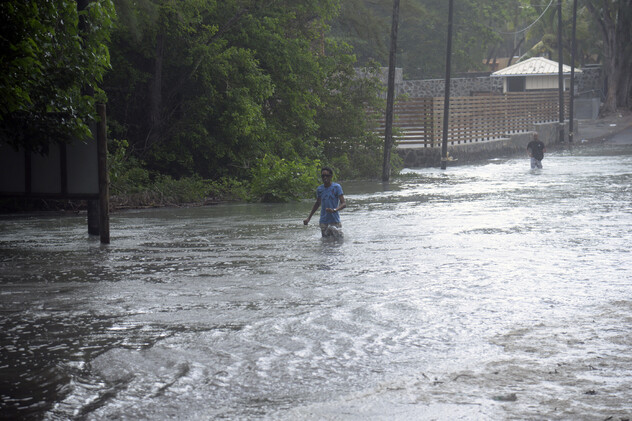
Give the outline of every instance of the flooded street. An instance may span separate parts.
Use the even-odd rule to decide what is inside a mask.
[[[387,186],[377,182],[342,182],[348,207],[341,212],[345,241],[321,240],[316,216],[308,227],[302,226],[313,202],[282,204],[231,204],[196,208],[127,211],[111,214],[111,245],[105,246],[87,235],[86,216],[0,217],[0,401],[2,418],[61,420],[73,419],[386,420],[525,420],[618,420],[632,416],[632,146],[612,144],[546,154],[543,170],[530,170],[527,158],[492,160],[485,164],[414,170]]]

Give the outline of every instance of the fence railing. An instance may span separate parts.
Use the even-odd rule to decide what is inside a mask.
[[[448,141],[450,145],[474,142],[481,142],[503,138],[510,134],[532,130],[532,124],[559,121],[559,95],[557,91],[534,91],[482,96],[451,97],[448,121]],[[398,99],[394,106],[394,139],[399,144],[432,147],[441,146],[443,136],[444,98],[414,98]],[[565,115],[568,115],[569,93],[564,93]],[[383,117],[379,122],[379,132],[383,135],[385,121]]]

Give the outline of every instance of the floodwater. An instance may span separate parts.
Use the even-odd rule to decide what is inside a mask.
[[[2,418],[58,420],[163,419],[204,420],[454,420],[618,420],[632,417],[632,158],[631,145],[600,145],[546,155],[543,170],[529,170],[529,159],[499,159],[476,165],[406,171],[408,175],[391,183],[342,183],[349,206],[342,213],[345,241],[322,241],[317,225],[302,226],[313,202],[285,204],[233,204],[194,208],[127,211],[111,215],[111,245],[104,246],[88,235],[85,215],[5,216],[0,219],[0,400]]]

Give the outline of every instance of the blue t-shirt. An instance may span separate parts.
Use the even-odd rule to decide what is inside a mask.
[[[339,196],[344,195],[340,185],[336,183],[332,183],[328,188],[321,184],[317,189],[317,196],[321,201],[321,206],[320,223],[325,224],[340,223],[340,217],[338,212],[330,213],[326,212],[325,208],[330,208],[334,209],[338,207],[339,203]]]

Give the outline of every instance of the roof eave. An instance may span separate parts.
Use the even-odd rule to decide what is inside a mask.
[[[524,76],[556,76],[560,73],[554,72],[556,73],[538,73],[516,74],[491,74],[490,77],[503,77]],[[563,72],[563,75],[567,75],[570,76],[572,72]],[[575,73],[581,73],[576,70]]]

